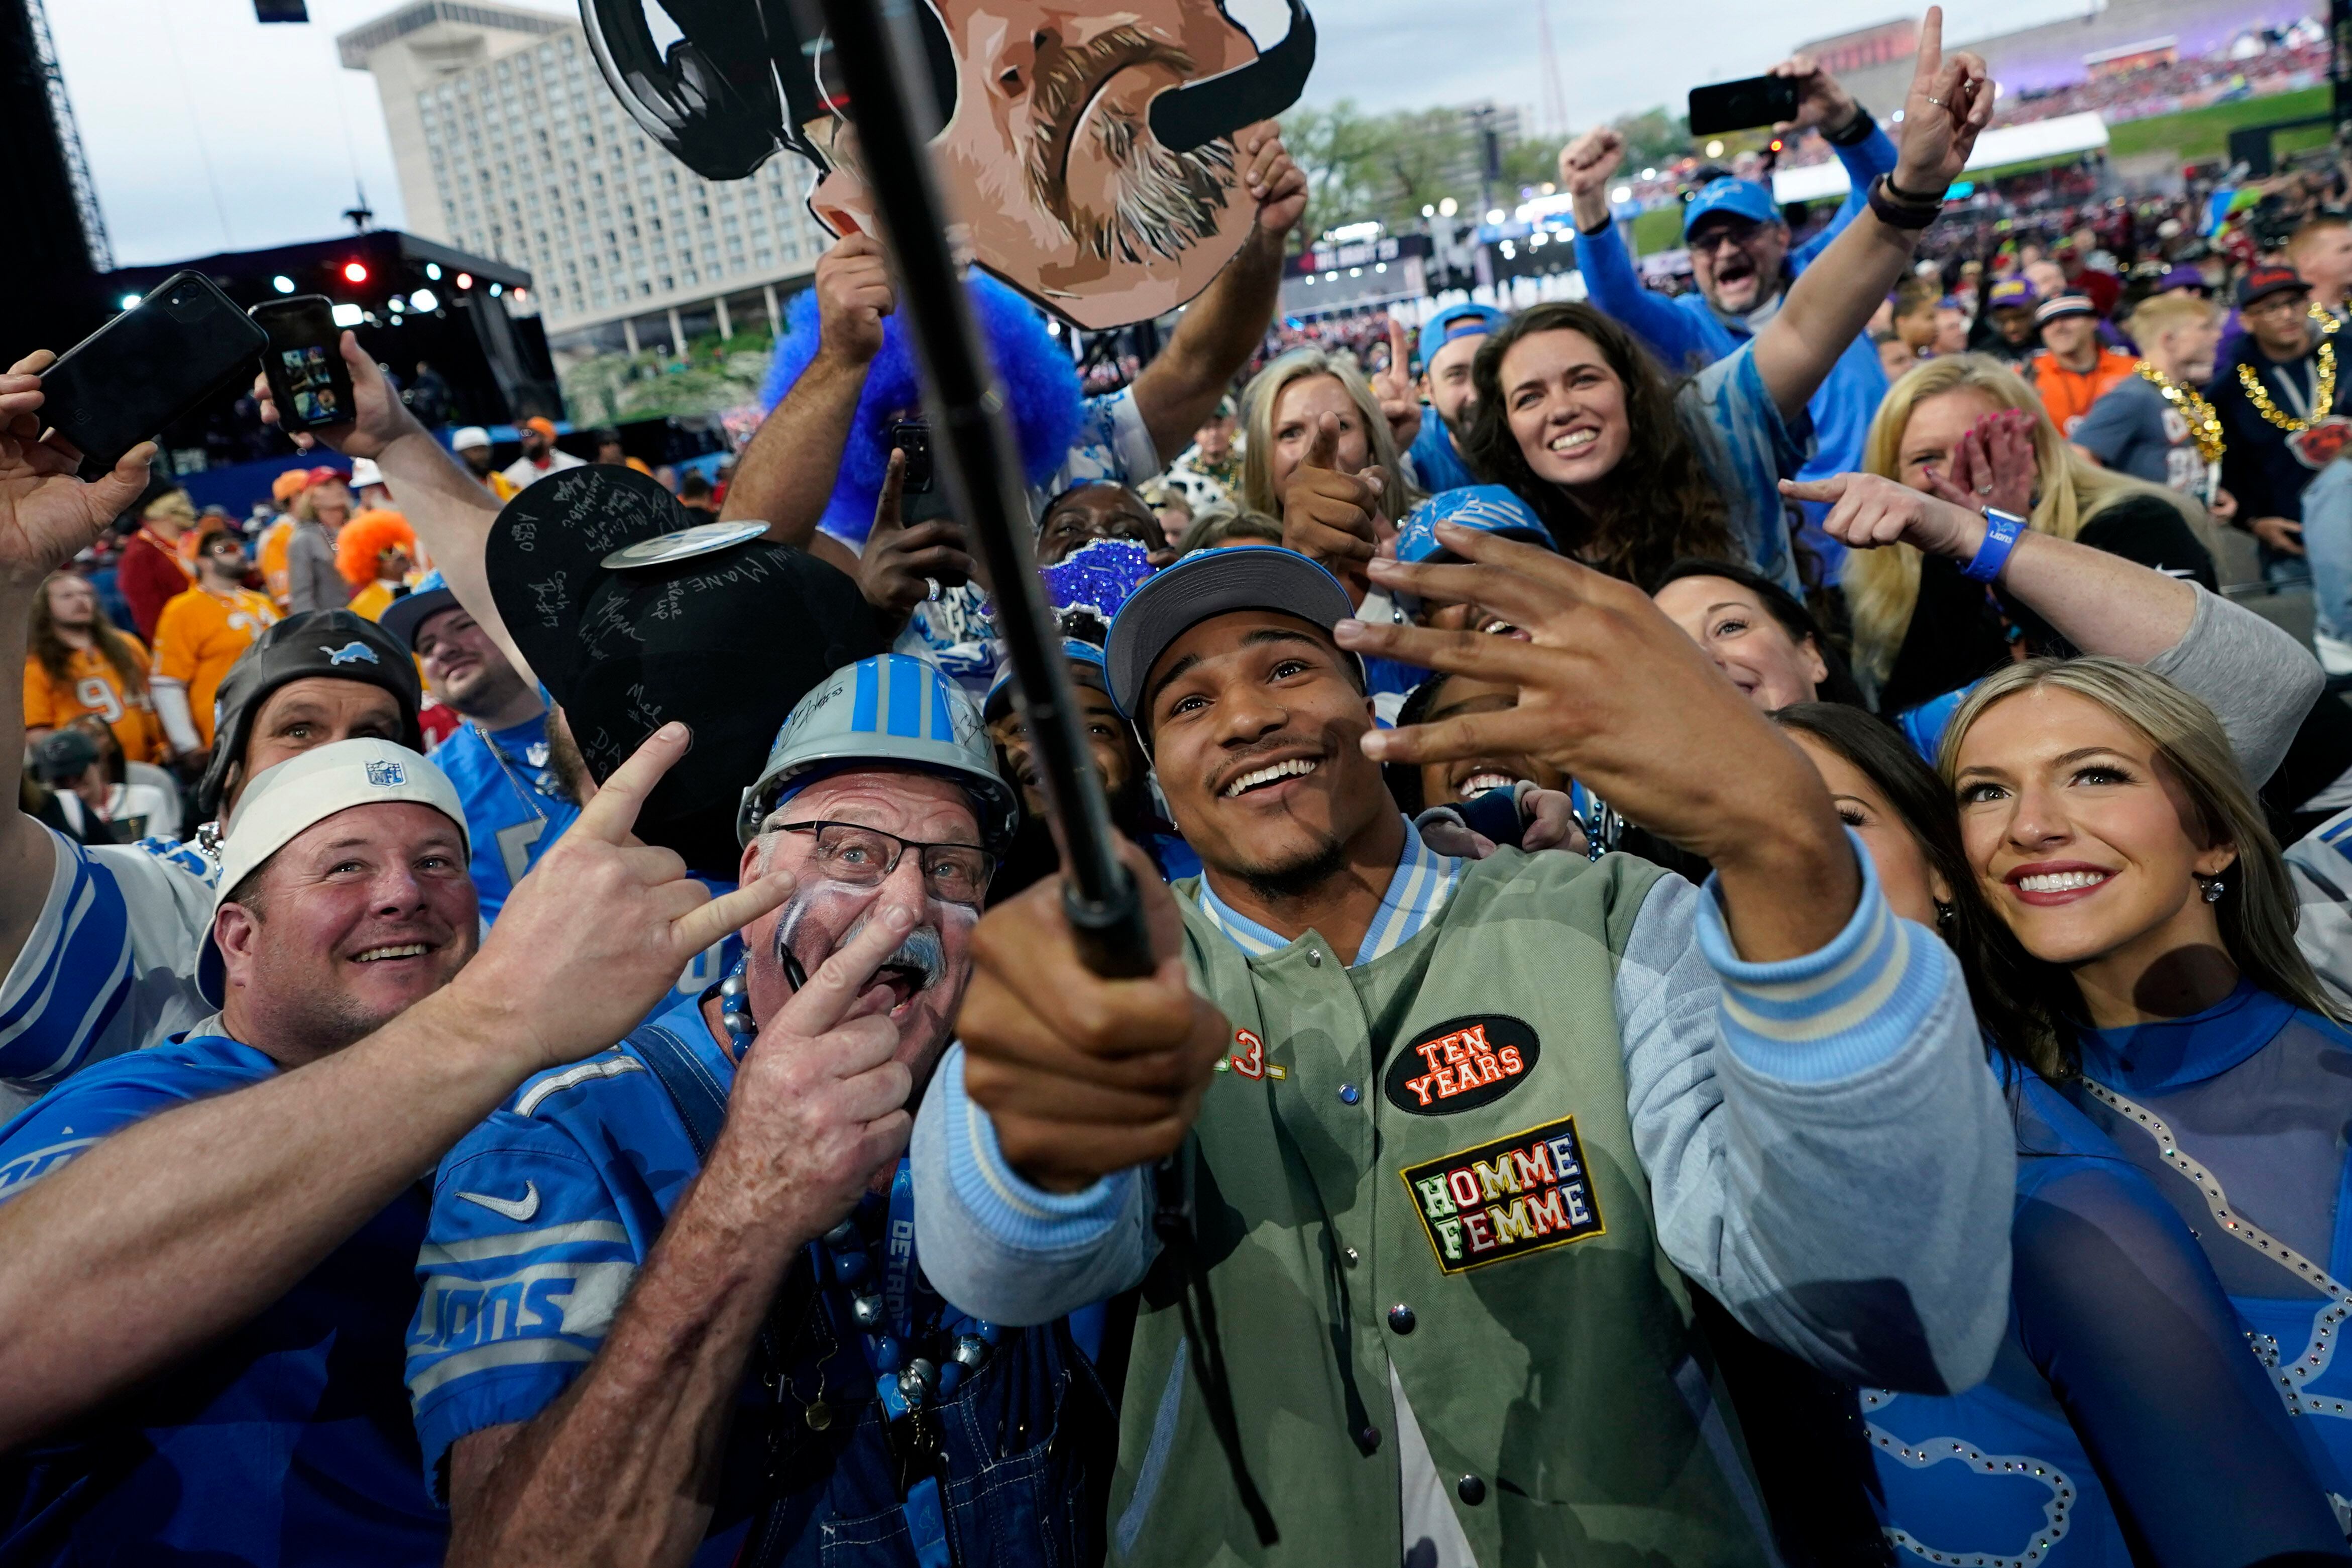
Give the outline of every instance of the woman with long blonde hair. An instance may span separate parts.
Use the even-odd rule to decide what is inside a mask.
[[[1968,873],[2031,961],[2025,985],[2046,997],[2054,1037],[2041,1067],[2161,1192],[2198,1237],[2271,1380],[2322,1479],[2337,1499],[2352,1498],[2352,1363],[2336,1367],[2332,1353],[2352,1310],[2352,1218],[2338,1209],[2349,1170],[2343,1131],[2352,1124],[2352,1038],[2295,942],[2296,897],[2263,815],[2213,710],[2151,672],[2116,659],[2035,659],[1999,671],[1963,701],[1945,737],[1939,767],[1956,797]]]
[[[2197,532],[2202,510],[2170,490],[2087,463],[2074,453],[2024,381],[1987,355],[1961,354],[1928,361],[1895,382],[1873,423],[1865,447],[1866,470],[1969,508],[2021,517],[2035,531],[2096,548],[2216,587],[2211,554]],[[2018,605],[1989,604],[1983,586],[1962,576],[1962,563],[1930,558],[1906,544],[1850,559],[1842,584],[1853,618],[1856,672],[1878,689],[1881,711],[1893,714],[1969,684],[2010,659],[2012,638],[2022,638],[2028,652],[2072,652],[2038,616]]]
[[[1293,473],[1314,444],[1322,416],[1330,414],[1337,427],[1331,459],[1339,471],[1355,475],[1379,468],[1378,500],[1386,521],[1393,526],[1414,500],[1404,480],[1398,452],[1375,394],[1352,356],[1309,346],[1291,350],[1268,363],[1248,383],[1243,394],[1245,442],[1241,479],[1243,509],[1279,517]]]

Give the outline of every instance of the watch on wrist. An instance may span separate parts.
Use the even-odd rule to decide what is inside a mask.
[[[1822,131],[1823,139],[1834,146],[1851,147],[1864,142],[1875,128],[1874,118],[1855,100],[1853,113],[1847,122],[1835,131]]]
[[[1998,577],[2019,540],[2031,525],[2026,519],[1988,506],[1983,512],[1987,524],[1987,532],[1972,558],[1962,569],[1962,576],[1972,581],[1990,584]]]

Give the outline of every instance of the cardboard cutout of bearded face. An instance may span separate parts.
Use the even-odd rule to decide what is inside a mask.
[[[971,258],[1054,313],[1092,331],[1160,316],[1197,296],[1248,237],[1256,211],[1237,168],[1234,132],[1295,102],[1313,53],[1313,30],[1302,5],[1292,0],[1290,34],[1265,55],[1217,0],[925,0],[928,55],[945,123],[932,142],[938,177]],[[641,0],[582,0],[583,16],[609,83],[642,126],[707,178],[741,178],[777,147],[790,147],[818,167],[810,210],[835,237],[878,227],[856,136],[823,47],[810,21],[788,11],[794,0],[659,0],[687,34],[664,56],[648,57]],[[742,58],[762,32],[772,79]],[[1190,99],[1181,120],[1166,111],[1175,99]]]

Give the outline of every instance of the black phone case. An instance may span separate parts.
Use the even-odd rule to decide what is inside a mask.
[[[1700,86],[1689,90],[1686,121],[1691,135],[1699,136],[1765,127],[1794,118],[1798,95],[1793,79],[1765,76]]]
[[[324,338],[314,340],[278,339],[266,323],[278,316],[268,304],[254,307],[247,314],[268,336],[261,353],[261,368],[268,384],[280,428],[293,434],[350,423],[353,417],[354,395],[348,368],[340,353],[341,330],[331,326]],[[298,399],[278,357],[279,348],[321,346],[328,350],[328,367],[340,414],[334,418],[313,421],[302,417]]]
[[[193,270],[172,275],[144,300],[78,343],[44,374],[41,417],[84,455],[85,471],[110,469],[123,454],[251,374],[268,335],[207,279]]]

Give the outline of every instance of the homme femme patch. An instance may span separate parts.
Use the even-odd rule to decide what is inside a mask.
[[[1573,1115],[1555,1121],[1401,1171],[1443,1272],[1451,1274],[1540,1252],[1606,1231],[1586,1172]]]
[[[1470,1110],[1493,1103],[1523,1083],[1539,1058],[1540,1048],[1535,1031],[1525,1021],[1506,1016],[1484,1015],[1454,1018],[1426,1030],[1393,1053],[1384,1077],[1384,1092],[1391,1104],[1412,1115],[1438,1116]]]

